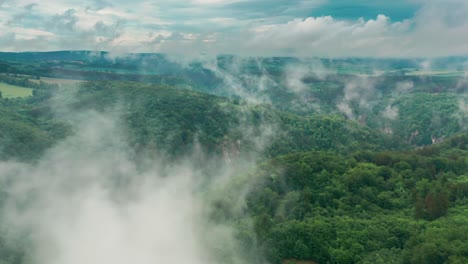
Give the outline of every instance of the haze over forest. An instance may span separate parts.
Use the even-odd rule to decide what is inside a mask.
[[[277,0],[108,1],[104,0],[67,1],[0,0],[0,264],[100,264],[104,263],[175,264],[277,264],[432,263],[449,264],[468,263],[468,2],[463,0],[403,0],[385,1]]]

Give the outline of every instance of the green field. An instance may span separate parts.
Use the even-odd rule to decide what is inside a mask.
[[[3,98],[12,98],[25,97],[32,96],[32,89],[8,84],[0,82],[0,89]]]

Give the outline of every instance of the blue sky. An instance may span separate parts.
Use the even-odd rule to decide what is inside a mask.
[[[382,14],[388,16],[393,20],[398,20],[411,19],[422,6],[421,2],[400,0],[363,0],[359,1],[347,0],[342,0],[340,1],[327,1],[322,5],[317,8],[313,9],[309,15],[316,16],[330,15],[336,18],[349,19],[356,19],[362,17],[366,19],[371,19],[377,17],[377,15]]]
[[[161,0],[157,1],[139,0],[50,0],[46,1],[30,0],[0,0],[0,51],[88,50],[106,50],[118,53],[133,52],[163,52],[187,55],[230,53],[234,54],[267,56],[274,55],[299,56],[343,57],[355,56],[364,57],[429,57],[459,55],[468,55],[468,1],[464,0],[267,0]]]

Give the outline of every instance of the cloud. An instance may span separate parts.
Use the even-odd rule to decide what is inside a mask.
[[[262,51],[260,47],[270,43],[271,50],[282,51],[284,55],[294,55],[309,56],[313,55],[329,57],[350,56],[357,56],[367,54],[367,56],[385,56],[394,51],[394,40],[409,31],[410,23],[409,21],[391,23],[390,19],[383,15],[379,15],[376,19],[366,20],[360,19],[354,22],[337,20],[330,16],[292,20],[284,24],[260,26],[252,30],[253,39],[247,44],[258,52]]]
[[[80,1],[71,0],[65,1],[54,0],[30,6],[29,11],[22,8],[32,2],[24,0],[17,0],[18,6],[5,5],[3,24],[4,33],[15,33],[13,29],[9,29],[6,22],[15,23],[15,27],[55,32],[61,27],[62,34],[55,34],[47,37],[51,49],[88,49],[123,50],[139,52],[155,52],[186,53],[188,49],[194,54],[209,53],[213,54],[264,55],[343,57],[357,56],[364,57],[432,57],[468,54],[468,37],[466,33],[468,26],[468,3],[462,0],[398,1],[414,15],[397,20],[401,11],[396,4],[362,1],[354,4],[373,10],[368,14],[380,13],[371,17],[363,13],[361,19],[358,14],[352,17],[341,17],[338,12],[340,5],[322,1],[226,1],[216,0],[181,2],[164,0],[156,2],[138,1],[133,2],[96,0]],[[89,35],[99,21],[107,25],[118,25],[120,41],[109,41],[99,42],[97,36],[93,42],[90,38],[82,38],[82,34]],[[22,50],[24,42],[20,47],[2,45],[1,50]],[[319,7],[321,14],[315,16],[308,16]],[[34,50],[43,50],[31,43],[27,49]],[[74,45],[70,44],[69,38],[76,40]],[[171,36],[185,36],[176,40]]]
[[[394,106],[389,105],[389,106],[386,107],[382,114],[383,117],[389,120],[396,120],[398,118],[399,114],[399,108]]]
[[[460,98],[458,103],[459,109],[458,113],[456,115],[463,130],[468,128],[467,122],[468,120],[468,95],[467,97],[466,95],[461,98]]]
[[[354,76],[346,82],[343,92],[343,97],[338,101],[336,105],[339,111],[345,114],[348,118],[353,119],[358,119],[359,117],[355,116],[355,111],[363,110],[368,111],[372,108],[371,101],[376,98],[378,94],[375,88],[375,81],[367,76]]]
[[[403,82],[397,82],[396,85],[396,93],[408,93],[412,91],[414,87],[414,83],[410,81],[405,81]]]
[[[115,6],[110,2],[105,0],[93,0],[92,2],[87,8],[95,10],[101,10],[107,7],[111,7]]]
[[[16,42],[16,34],[12,32],[7,32],[9,33],[4,33],[1,35],[0,36],[0,45],[6,46],[10,46],[15,44],[14,43]]]
[[[56,15],[46,21],[45,22],[45,28],[47,28],[51,31],[54,31],[62,33],[68,32],[72,32],[75,30],[76,24],[78,21],[78,19],[75,14],[76,14],[76,10],[74,9],[69,9],[64,12],[64,13]]]
[[[21,11],[13,15],[11,19],[6,22],[6,25],[20,25],[25,22],[26,19],[30,16],[32,11],[34,10],[32,9],[38,5],[34,3],[32,3],[23,7]]]
[[[460,97],[458,103],[459,110],[456,114],[456,116],[459,121],[460,126],[464,129],[468,129],[468,95],[466,92],[468,89],[468,74],[466,71],[464,75],[465,76],[460,77],[459,81],[457,84],[457,89],[464,92]]]

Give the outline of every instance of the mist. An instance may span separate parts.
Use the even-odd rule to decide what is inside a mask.
[[[118,114],[91,110],[71,115],[62,109],[61,113],[71,120],[73,133],[50,149],[38,160],[31,164],[13,161],[0,161],[0,182],[6,191],[1,218],[1,230],[14,230],[6,233],[11,241],[22,240],[26,245],[25,263],[58,263],[63,264],[86,263],[166,263],[170,264],[187,263],[201,264],[212,263],[248,263],[253,256],[245,253],[233,227],[226,220],[212,218],[217,209],[213,207],[217,200],[226,198],[227,192],[223,189],[228,189],[233,199],[226,210],[244,219],[248,229],[248,216],[244,214],[245,205],[243,200],[248,191],[248,178],[242,172],[253,166],[253,162],[235,158],[211,157],[199,148],[176,160],[170,160],[154,154],[145,161],[136,160],[137,156],[126,140],[125,127]],[[259,139],[257,147],[263,147],[266,143]],[[233,181],[237,182],[236,189],[229,189]]]
[[[377,97],[376,92],[375,85],[375,81],[366,76],[358,76],[354,77],[346,83],[343,91],[343,95],[342,99],[338,101],[337,105],[337,109],[346,115],[350,119],[354,120],[358,120],[361,116],[356,116],[355,110],[360,109],[368,110],[372,108],[371,100]]]

